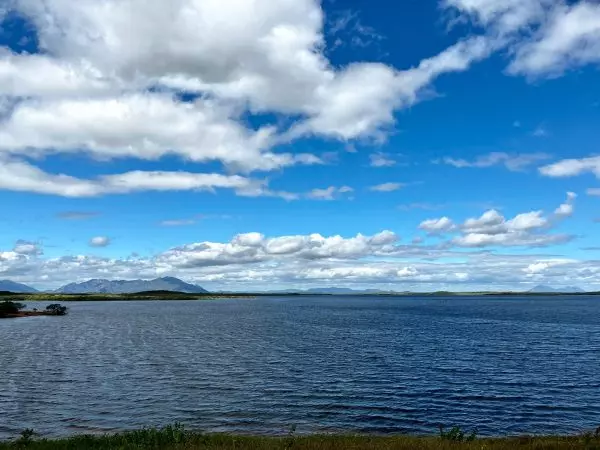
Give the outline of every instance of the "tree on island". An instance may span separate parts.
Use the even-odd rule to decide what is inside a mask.
[[[67,311],[68,308],[59,304],[51,304],[46,307],[46,312],[51,313],[54,315],[61,316],[66,315]]]
[[[25,305],[21,303],[9,301],[0,302],[0,317],[5,317],[9,315],[14,315],[19,313],[19,311],[25,308]]]

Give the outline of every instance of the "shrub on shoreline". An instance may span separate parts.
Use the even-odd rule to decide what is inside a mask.
[[[21,310],[25,308],[25,305],[21,303],[10,301],[4,301],[0,303],[0,317],[5,317],[11,315],[18,314]]]

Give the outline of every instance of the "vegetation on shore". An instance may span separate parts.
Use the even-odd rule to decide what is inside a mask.
[[[18,439],[0,444],[0,450],[26,449],[39,450],[131,449],[141,449],[192,450],[196,449],[277,450],[471,450],[509,450],[516,449],[539,450],[558,450],[567,449],[600,450],[600,432],[588,433],[578,436],[563,436],[491,438],[478,439],[474,434],[470,435],[464,433],[456,427],[435,437],[394,436],[334,435],[320,435],[298,436],[291,432],[288,436],[275,437],[242,436],[219,434],[203,434],[186,431],[180,424],[159,429],[152,428],[103,436],[81,435],[56,440],[38,439],[32,430],[25,430]]]
[[[150,291],[134,293],[120,294],[99,293],[91,294],[74,294],[52,293],[20,293],[4,292],[0,291],[0,298],[17,302],[34,302],[43,301],[58,302],[87,301],[116,301],[139,300],[209,300],[231,298],[251,298],[255,295],[243,294],[232,294],[190,293],[167,291]]]
[[[8,300],[0,301],[0,318],[12,318],[36,316],[62,316],[66,315],[68,308],[58,304],[51,304],[46,307],[45,310],[40,311],[34,308],[32,311],[27,311],[23,309],[27,306],[21,303]]]

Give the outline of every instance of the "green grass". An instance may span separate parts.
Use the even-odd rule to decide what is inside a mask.
[[[435,437],[323,435],[297,436],[293,434],[283,437],[249,437],[220,434],[204,434],[188,432],[180,424],[159,429],[148,429],[101,436],[83,435],[57,440],[36,439],[29,430],[25,431],[22,437],[10,442],[0,443],[0,450],[18,449],[51,450],[120,449],[154,449],[193,450],[197,449],[276,450],[405,450],[506,450],[519,449],[536,450],[569,449],[600,450],[600,437],[599,432],[569,437],[564,436],[499,438],[489,439],[475,439],[465,442],[466,436],[459,441],[453,439],[461,433]]]

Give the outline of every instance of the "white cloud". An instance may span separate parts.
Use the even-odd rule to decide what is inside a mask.
[[[35,24],[42,49],[51,57],[4,55],[5,77],[12,94],[25,92],[42,96],[71,95],[76,89],[89,94],[109,88],[113,90],[136,89],[159,85],[174,89],[210,94],[220,103],[234,102],[239,109],[247,106],[253,111],[274,111],[303,117],[286,135],[285,139],[314,134],[346,140],[360,138],[383,139],[386,128],[394,124],[394,111],[411,105],[420,100],[420,92],[443,73],[465,71],[473,62],[485,58],[492,50],[489,42],[481,37],[465,39],[404,72],[385,64],[354,62],[338,70],[325,57],[324,21],[322,7],[317,0],[257,0],[249,3],[238,0],[213,1],[181,0],[148,4],[142,0],[83,0],[74,4],[66,0],[17,0],[14,6]],[[14,86],[15,73],[35,74],[38,67],[51,74],[48,85],[42,86],[32,75],[24,85]]]
[[[142,94],[128,94],[120,97],[96,99],[74,99],[50,101],[25,101],[16,106],[10,118],[0,124],[0,151],[41,155],[49,153],[78,153],[84,151],[99,159],[121,158],[128,157],[153,160],[169,154],[175,154],[192,161],[199,162],[218,160],[231,167],[246,170],[271,170],[295,164],[321,164],[321,160],[313,155],[275,154],[269,151],[274,130],[268,126],[255,131],[247,130],[231,118],[232,109],[210,100],[200,99],[193,103],[179,102],[167,94]]]
[[[467,233],[472,233],[495,234],[503,232],[504,228],[505,218],[496,210],[492,209],[485,212],[478,218],[470,218],[465,221],[462,227]]]
[[[13,247],[13,252],[19,255],[30,255],[30,256],[43,254],[43,251],[38,243],[33,242],[24,240],[18,240],[15,244],[14,249]]]
[[[556,268],[565,265],[573,264],[573,260],[563,259],[546,259],[544,260],[540,260],[533,263],[522,269],[529,277],[536,277],[538,278],[553,268]]]
[[[542,228],[548,225],[548,220],[542,216],[543,212],[541,211],[531,211],[533,212],[519,214],[506,222],[506,228],[508,232],[517,231],[530,231],[530,230]]]
[[[455,232],[461,234],[451,239],[446,245],[464,247],[513,246],[523,246],[538,247],[561,243],[570,240],[572,236],[561,234],[549,234],[548,231],[556,222],[573,214],[574,208],[573,204],[576,197],[576,193],[568,192],[566,201],[557,208],[551,216],[545,217],[542,210],[534,211],[519,214],[508,220],[495,209],[488,210],[479,217],[466,219],[461,225],[455,225],[453,221],[447,217],[426,220],[418,227],[432,234],[439,234],[447,232]]]
[[[544,160],[548,159],[550,155],[543,153],[510,154],[502,152],[493,152],[486,155],[482,155],[471,161],[463,159],[458,159],[450,157],[446,157],[435,162],[441,162],[459,168],[486,168],[501,165],[512,171],[521,171],[532,165]]]
[[[536,262],[538,263],[533,263],[523,269],[523,271],[529,274],[537,274],[542,273],[551,266],[548,263],[544,262]]]
[[[590,188],[586,190],[586,193],[591,196],[600,196],[600,188]]]
[[[560,220],[573,214],[574,208],[573,203],[576,197],[576,193],[568,192],[566,201],[557,208],[552,217],[544,217],[543,212],[538,210],[519,214],[508,220],[495,210],[486,211],[481,217],[467,219],[459,228],[463,235],[451,239],[451,243],[458,246],[467,247],[508,246],[529,246],[533,247],[544,246],[565,242],[571,239],[571,236],[560,234],[549,234],[545,231],[553,225],[553,221]]]
[[[376,168],[385,167],[390,167],[396,165],[396,161],[388,154],[382,152],[373,153],[369,155],[371,167],[378,167]]]
[[[384,192],[390,192],[395,191],[400,189],[405,186],[404,185],[403,183],[391,182],[386,182],[388,183],[384,183],[377,185],[369,187],[371,191]]]
[[[557,218],[569,217],[573,214],[574,210],[574,206],[573,204],[577,196],[574,192],[569,192],[567,195],[567,200],[556,209],[554,213]]]
[[[515,59],[508,69],[513,73],[523,73],[531,76],[548,75],[555,76],[571,68],[600,62],[600,4],[584,0],[570,6],[559,3],[550,13],[547,21],[535,35],[533,39],[520,46],[517,50]]]
[[[255,232],[237,235],[228,243],[203,242],[190,244],[172,249],[164,253],[157,258],[158,265],[164,263],[184,268],[231,265],[235,264],[272,261],[293,256],[301,260],[348,259],[354,259],[381,254],[392,254],[399,250],[395,243],[400,239],[396,234],[390,231],[384,231],[370,237],[364,236],[360,234],[351,238],[344,238],[340,236],[323,237],[319,234],[313,234],[306,236],[284,236],[272,238],[267,238],[263,234]]]
[[[439,234],[453,230],[455,226],[453,222],[447,217],[443,217],[439,219],[429,219],[424,221],[419,225],[419,229],[423,230],[431,234]]]
[[[340,194],[350,193],[354,191],[354,189],[348,186],[334,187],[336,186],[331,186],[327,188],[317,188],[312,190],[306,194],[306,198],[317,200],[326,200],[330,201],[339,198]]]
[[[111,242],[110,238],[109,238],[105,236],[98,236],[91,238],[89,242],[89,245],[93,247],[107,247]]]
[[[71,63],[55,60],[45,55],[25,54],[14,54],[0,46],[0,95],[19,97],[42,97],[55,98],[86,95],[95,96],[119,91],[119,82],[107,79],[98,71],[89,65],[75,62]]]
[[[565,159],[549,165],[544,166],[539,169],[541,174],[550,177],[567,177],[576,176],[585,173],[590,172],[600,179],[600,156],[577,159]]]
[[[452,239],[452,244],[462,247],[478,247],[501,246],[509,247],[514,246],[543,247],[566,242],[570,240],[570,236],[555,234],[551,235],[539,234],[532,234],[524,232],[510,232],[508,233],[493,234],[471,233]]]
[[[152,191],[164,192],[175,191],[202,191],[215,192],[219,189],[232,189],[238,196],[249,197],[277,197],[289,201],[303,198],[317,200],[333,200],[352,193],[354,189],[348,186],[317,188],[303,194],[274,190],[269,188],[266,180],[253,179],[237,175],[225,175],[217,173],[196,173],[180,171],[133,171],[117,174],[103,175],[93,179],[82,179],[60,174],[48,173],[23,161],[12,159],[8,160],[0,158],[0,190],[35,193],[75,198],[79,198]],[[161,225],[170,226],[192,224],[192,220],[166,220]]]
[[[556,1],[553,0],[445,0],[445,6],[455,8],[472,18],[476,23],[485,27],[492,27],[494,34],[499,35],[509,34],[516,31],[532,22],[539,21],[544,13],[544,9]]]
[[[213,173],[170,172],[162,171],[134,171],[118,174],[106,175],[93,179],[82,179],[60,174],[51,174],[44,171],[23,161],[11,159],[6,160],[0,157],[0,190],[6,190],[72,197],[92,197],[104,195],[148,191],[174,191],[197,190],[213,191],[217,189],[232,189],[239,195],[252,197],[259,196],[269,196],[280,197],[288,200],[297,198],[297,194],[269,190],[265,181],[252,179],[236,175],[225,175]]]
[[[509,53],[513,58],[507,71],[512,74],[523,74],[529,77],[556,76],[571,68],[600,62],[600,4],[587,0],[569,3],[562,0],[446,0],[445,5],[458,11],[486,29],[489,36],[500,46],[507,47]]]
[[[99,188],[91,181],[79,179],[62,174],[58,175],[51,174],[44,172],[38,168],[21,161],[11,160],[4,160],[0,158],[0,189],[14,191],[58,195],[69,197],[86,197],[98,195]]]
[[[343,284],[356,288],[375,287],[397,290],[489,290],[526,289],[540,283],[556,286],[577,285],[597,289],[600,284],[600,262],[559,258],[548,258],[535,254],[495,254],[490,252],[470,251],[451,252],[446,249],[423,245],[401,245],[393,232],[385,231],[373,236],[357,235],[353,237],[306,235],[267,237],[260,233],[247,233],[233,238],[228,242],[198,242],[168,249],[150,257],[134,256],[126,258],[112,258],[76,255],[53,258],[46,258],[35,255],[20,255],[12,251],[0,251],[0,272],[1,276],[43,288],[56,287],[67,282],[80,281],[91,278],[130,279],[173,275],[213,290],[228,289],[241,291],[298,287],[302,288]]]

